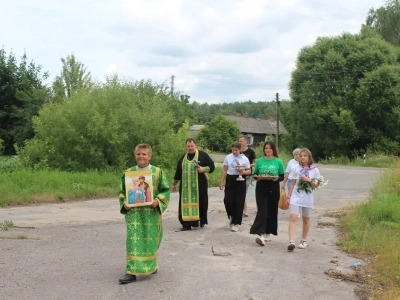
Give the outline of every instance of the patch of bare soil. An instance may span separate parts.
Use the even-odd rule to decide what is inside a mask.
[[[333,227],[337,225],[333,222],[319,221],[318,220],[317,227],[320,228],[329,227]]]
[[[375,257],[370,254],[350,252],[343,249],[341,250],[347,253],[347,254],[363,261],[365,264],[359,266],[353,267],[354,272],[348,273],[344,273],[338,270],[330,269],[324,272],[329,277],[345,281],[355,282],[360,284],[355,290],[356,297],[360,300],[369,300],[376,296],[380,295],[384,292],[381,284],[376,279],[377,277],[375,263]],[[323,217],[335,218],[339,221],[338,225],[332,222],[318,222],[318,227],[326,227],[335,226],[339,229],[336,231],[340,241],[349,240],[346,232],[341,229],[340,220],[345,214],[344,210],[333,210],[325,213]],[[337,261],[333,259],[330,263],[336,264]],[[339,242],[337,246],[341,246]]]

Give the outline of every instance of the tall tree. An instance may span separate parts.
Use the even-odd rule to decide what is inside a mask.
[[[237,141],[239,136],[240,136],[240,132],[235,122],[225,118],[221,115],[217,115],[210,122],[206,123],[203,129],[201,129],[197,137],[199,144],[205,148],[216,151],[229,152],[231,149],[232,142]]]
[[[375,31],[381,35],[385,40],[397,46],[400,46],[400,0],[386,0],[385,5],[377,9],[371,8],[367,17],[366,21],[366,25],[370,27]]]
[[[392,128],[398,123],[393,123],[399,103],[395,101],[397,80],[394,74],[399,62],[399,52],[397,48],[385,41],[378,35],[367,28],[363,28],[361,33],[356,35],[346,34],[339,36],[318,38],[314,45],[303,48],[300,52],[289,85],[292,104],[286,115],[286,126],[291,133],[294,144],[309,147],[317,157],[322,157],[336,155],[350,155],[353,151],[364,150],[380,141],[376,139],[378,134],[373,135],[371,129],[376,125],[382,126],[378,133],[384,136],[393,139],[385,129]],[[365,122],[365,111],[373,107],[372,115],[379,116],[379,121],[374,118],[374,122]],[[386,65],[392,65],[395,69],[382,67]],[[372,98],[366,91],[374,91]],[[385,97],[390,93],[390,100]],[[387,123],[383,128],[382,123]]]
[[[166,97],[165,101],[169,104],[174,115],[174,122],[172,126],[175,132],[180,129],[185,122],[188,121],[190,125],[196,124],[198,119],[195,111],[193,107],[189,102],[190,96],[183,94],[178,93],[174,93],[171,98]]]
[[[73,53],[65,58],[61,58],[62,65],[62,69],[60,75],[56,77],[53,83],[53,88],[54,98],[59,101],[66,98],[70,98],[74,93],[83,88],[90,88],[92,85],[92,81],[91,74],[87,70],[83,63],[79,62],[75,57]]]
[[[14,146],[22,146],[26,140],[30,139],[35,135],[32,126],[32,117],[37,115],[40,109],[49,97],[49,90],[42,82],[49,77],[47,72],[42,73],[42,67],[33,63],[33,61],[29,62],[26,54],[24,53],[19,64],[14,54],[10,53],[7,57],[5,50],[1,48],[0,53],[0,138],[3,139],[4,155],[15,155],[15,150]]]

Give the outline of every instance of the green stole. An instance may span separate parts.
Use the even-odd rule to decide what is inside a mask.
[[[198,179],[198,173],[196,165],[191,161],[187,159],[188,154],[187,152],[183,159],[182,164],[182,174],[181,185],[182,183],[181,205],[182,221],[200,221],[199,212],[199,202]],[[199,152],[196,148],[196,152],[193,160],[198,160]]]

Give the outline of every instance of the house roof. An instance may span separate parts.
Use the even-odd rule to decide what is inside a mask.
[[[193,125],[191,126],[190,126],[188,130],[191,131],[199,131],[205,126],[203,125]]]
[[[241,133],[267,134],[276,134],[276,124],[277,126],[276,120],[268,120],[256,118],[241,117],[233,116],[224,116],[224,117],[237,123],[237,125]],[[281,122],[279,122],[279,133],[287,133],[287,131]]]

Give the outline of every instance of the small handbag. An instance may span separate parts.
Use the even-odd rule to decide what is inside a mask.
[[[283,210],[285,210],[289,209],[289,206],[287,202],[287,197],[286,192],[284,188],[281,188],[280,195],[279,204],[278,202],[278,207]]]

